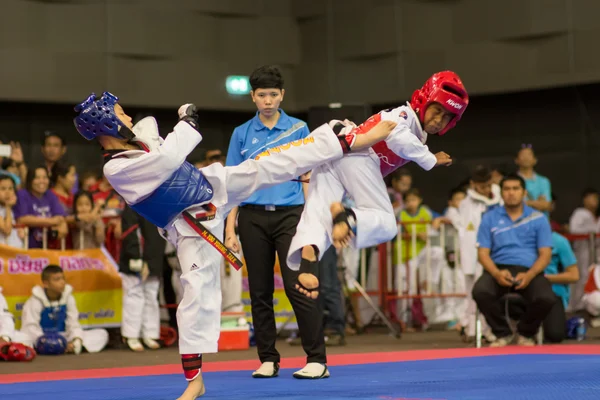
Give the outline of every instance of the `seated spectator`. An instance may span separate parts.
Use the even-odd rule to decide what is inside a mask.
[[[600,232],[600,218],[598,218],[599,195],[597,190],[590,188],[586,188],[582,194],[582,206],[574,210],[570,218],[569,225],[569,230],[571,234],[587,234]],[[581,279],[577,282],[571,285],[571,295],[567,312],[574,312],[582,310],[585,306],[582,299],[584,294],[584,287],[588,277],[588,267],[597,261],[590,258],[591,251],[589,240],[585,239],[583,240],[575,240],[573,244],[573,248],[578,261],[579,272]],[[596,241],[596,254],[600,254],[600,241]]]
[[[567,224],[561,224],[553,218],[553,214],[556,209],[557,196],[553,192],[552,194],[551,211],[550,224],[553,231],[558,233],[562,235],[568,234],[569,232],[569,225]]]
[[[552,253],[552,237],[548,218],[543,214],[524,204],[526,195],[524,179],[518,175],[508,175],[501,181],[501,194],[504,205],[492,208],[483,215],[477,234],[478,250],[478,260],[484,269],[482,276],[476,281],[472,293],[473,298],[497,339],[490,346],[501,347],[512,343],[514,337],[505,312],[505,303],[499,300],[509,293],[515,292],[521,295],[527,303],[527,309],[517,325],[518,345],[535,346],[534,338],[541,324],[557,301],[549,281],[541,274],[550,262]]]
[[[31,348],[25,346],[19,343],[23,338],[21,333],[15,330],[14,317],[9,311],[7,302],[2,293],[2,287],[0,287],[0,361],[31,361],[35,356],[35,351]]]
[[[71,230],[73,249],[82,249],[99,248],[104,243],[105,237],[105,227],[102,221],[100,207],[94,206],[93,197],[88,191],[79,191],[75,196],[73,209],[74,223]]]
[[[543,324],[545,341],[555,343],[559,343],[565,339],[566,329],[566,308],[569,302],[570,290],[569,284],[571,284],[578,281],[580,277],[577,265],[577,260],[569,242],[565,237],[553,231],[552,236],[552,255],[550,263],[545,271],[545,276],[552,284],[552,289],[558,298],[554,306],[544,320]]]
[[[590,323],[591,327],[600,327],[600,265],[594,263],[589,269],[588,278],[585,284],[583,300],[586,311],[593,317]]]
[[[158,295],[162,273],[166,243],[154,225],[138,215],[131,207],[127,206],[122,215],[122,227],[123,231],[121,253],[119,264],[123,286],[123,308],[121,332],[123,339],[130,349],[137,352],[144,350],[144,345],[150,349],[157,349],[161,347],[157,341],[160,337],[160,313]]]
[[[17,201],[16,193],[13,179],[8,176],[4,176],[0,175],[0,243],[13,247],[19,248],[23,248],[24,230],[21,228],[14,227],[15,221],[13,209]]]
[[[22,318],[22,333],[25,337],[24,343],[30,346],[34,345],[38,354],[57,354],[70,353],[79,354],[84,349],[91,353],[100,351],[108,344],[108,332],[103,329],[83,330],[79,322],[79,314],[75,299],[72,294],[73,288],[66,283],[65,277],[62,269],[56,265],[48,265],[42,272],[41,277],[43,286],[35,286],[32,291],[32,296],[24,303]]]
[[[66,212],[58,199],[49,189],[49,180],[47,172],[43,166],[29,169],[27,176],[25,188],[20,190],[17,194],[17,202],[14,208],[14,215],[18,223],[29,227],[29,248],[42,248],[43,240],[43,228],[48,228],[48,248],[59,248],[58,240],[65,238],[68,233],[68,229],[65,219]]]

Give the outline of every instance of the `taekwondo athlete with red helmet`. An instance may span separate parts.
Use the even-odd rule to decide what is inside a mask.
[[[449,166],[452,162],[451,156],[443,152],[432,154],[426,145],[427,135],[444,135],[460,120],[469,102],[467,91],[458,75],[450,71],[437,72],[427,80],[422,88],[415,91],[410,102],[403,106],[382,111],[372,116],[354,130],[358,135],[383,120],[389,120],[397,123],[396,127],[388,137],[364,151],[354,152],[343,158],[320,166],[313,170],[310,179],[308,198],[288,254],[288,266],[294,270],[300,270],[297,289],[309,297],[316,298],[318,285],[318,260],[331,244],[340,249],[351,244],[356,248],[370,247],[393,239],[397,233],[396,219],[383,178],[410,161],[417,163],[423,169],[429,171],[435,166]],[[340,201],[346,193],[356,204],[351,208],[345,208]]]
[[[201,370],[203,353],[217,353],[220,328],[221,306],[220,275],[221,255],[239,270],[242,262],[222,244],[224,218],[230,210],[258,190],[296,178],[323,163],[341,158],[344,153],[364,149],[385,138],[397,124],[385,120],[366,135],[356,135],[351,128],[338,121],[322,125],[306,138],[262,152],[255,160],[248,160],[235,167],[224,167],[219,162],[199,170],[184,160],[202,140],[195,106],[191,104],[182,105],[178,111],[180,120],[164,140],[159,136],[157,121],[151,117],[146,117],[133,126],[131,117],[127,116],[115,96],[106,91],[99,100],[94,94],[74,108],[78,114],[74,120],[77,131],[87,140],[97,140],[104,153],[104,175],[113,187],[136,212],[157,226],[161,232],[176,248],[182,270],[181,281],[184,292],[177,311],[179,331],[179,346],[184,373],[189,385],[179,400],[191,400],[203,395],[205,391]]]

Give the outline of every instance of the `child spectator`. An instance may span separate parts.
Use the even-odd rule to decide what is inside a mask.
[[[84,191],[80,191],[75,195],[73,207],[74,224],[71,230],[72,235],[73,249],[77,250],[82,249],[99,248],[104,243],[105,235],[105,227],[101,217],[101,210],[99,206],[94,206],[94,202],[91,193]]]
[[[81,190],[91,192],[93,187],[98,185],[98,175],[96,172],[92,171],[86,171],[81,175],[80,180],[79,190]]]
[[[24,303],[22,318],[22,332],[27,339],[25,344],[34,345],[38,354],[54,354],[71,353],[78,354],[85,348],[89,353],[101,351],[108,342],[108,332],[103,329],[96,329],[84,331],[78,321],[79,314],[75,300],[72,294],[73,288],[66,283],[65,277],[62,269],[56,265],[48,265],[42,272],[41,277],[43,286],[35,286],[32,291],[32,296]]]
[[[13,247],[19,248],[23,248],[24,230],[21,228],[14,228],[15,220],[13,210],[17,200],[14,181],[8,176],[0,176],[0,243]]]
[[[67,215],[72,214],[74,196],[72,192],[75,185],[76,177],[76,169],[74,164],[60,162],[56,162],[53,167],[51,177],[51,183],[52,191],[56,196],[64,207]]]

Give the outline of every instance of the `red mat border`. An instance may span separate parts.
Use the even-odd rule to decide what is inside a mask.
[[[356,353],[328,356],[328,365],[332,366],[425,360],[520,354],[600,355],[600,345],[547,345],[549,346],[525,347],[512,346],[501,348],[485,348],[479,349],[471,348],[414,350],[398,352]],[[71,370],[0,375],[0,384],[64,380],[145,376],[172,374],[178,374],[182,372],[180,364],[169,364],[165,365],[109,368],[99,369]],[[236,371],[255,370],[259,365],[258,359],[247,360],[212,362],[206,362],[203,366],[203,372]],[[304,357],[284,358],[281,363],[281,368],[302,368],[306,361]]]

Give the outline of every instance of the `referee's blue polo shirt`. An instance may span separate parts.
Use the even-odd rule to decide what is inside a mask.
[[[530,268],[539,256],[538,249],[546,247],[552,248],[552,232],[548,219],[544,214],[525,205],[522,216],[515,221],[511,220],[503,206],[497,206],[484,213],[477,235],[478,247],[490,249],[490,255],[495,264],[513,265]]]
[[[255,158],[258,154],[267,149],[307,137],[310,133],[306,123],[301,120],[288,116],[283,110],[279,109],[280,115],[278,122],[271,130],[261,122],[258,111],[253,119],[234,129],[230,142],[226,162],[226,166],[235,166],[246,160]],[[241,205],[249,204],[258,205],[286,206],[303,205],[305,201],[301,182],[290,181],[275,186],[257,191]]]

